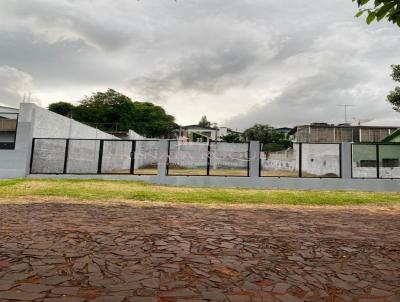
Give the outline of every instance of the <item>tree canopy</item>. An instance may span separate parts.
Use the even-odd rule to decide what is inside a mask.
[[[393,105],[393,109],[399,112],[400,112],[400,87],[398,86],[392,91],[390,91],[387,97],[388,102],[389,102]],[[400,65],[392,65],[392,67],[393,71],[391,77],[392,75],[393,80],[400,83]]]
[[[242,142],[242,138],[240,134],[236,132],[233,132],[221,137],[221,141],[229,143],[238,143]]]
[[[255,124],[254,126],[244,131],[243,135],[245,139],[249,141],[252,140],[260,141],[263,145],[263,151],[277,151],[286,149],[292,146],[292,143],[286,138],[285,134],[281,132],[276,130],[276,129],[269,125]]]
[[[356,17],[360,17],[365,13],[367,14],[366,21],[369,24],[375,21],[379,21],[385,18],[392,23],[396,24],[400,27],[400,0],[352,0],[353,2],[357,2],[359,9],[358,14],[357,12]]]
[[[207,116],[205,116],[205,115],[201,117],[201,119],[198,124],[199,126],[209,128],[207,127],[211,127],[211,123],[212,122],[208,121]]]
[[[175,119],[172,115],[168,115],[163,108],[148,102],[134,102],[128,97],[112,89],[110,89],[105,92],[97,92],[88,97],[84,98],[77,106],[63,102],[54,103],[49,106],[49,110],[67,116],[71,116],[76,120],[90,125],[95,126],[104,131],[116,131],[114,130],[125,131],[131,129],[142,135],[149,137],[168,137],[176,127]]]
[[[61,115],[71,117],[71,115],[75,107],[75,106],[67,102],[57,102],[49,105],[48,109],[53,112],[57,113]]]

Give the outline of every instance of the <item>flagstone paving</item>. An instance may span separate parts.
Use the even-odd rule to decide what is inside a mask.
[[[155,205],[143,206],[87,204],[74,204],[63,202],[28,204],[0,204],[0,301],[92,302],[184,302],[207,301],[253,302],[344,301],[373,302],[381,301],[400,302],[400,208],[350,208],[346,209],[320,208],[212,208],[189,206],[165,206]]]

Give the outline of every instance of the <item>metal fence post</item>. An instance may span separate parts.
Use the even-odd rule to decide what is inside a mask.
[[[136,149],[136,142],[134,139],[132,142],[131,151],[131,155],[130,153],[131,158],[130,169],[130,174],[134,174],[135,157]]]
[[[66,139],[65,151],[64,158],[63,174],[66,174],[67,172],[68,155],[69,151],[69,147],[70,139]]]
[[[34,156],[34,152],[36,139],[34,137],[32,140],[31,153],[30,157],[29,170],[29,174],[32,174],[33,162]]]
[[[206,175],[209,176],[210,174],[210,170],[211,154],[211,140],[208,141],[207,162],[207,168]]]
[[[299,178],[302,178],[303,174],[302,173],[302,143],[299,143]]]
[[[376,160],[377,176],[378,180],[380,177],[380,156],[379,152],[380,154],[379,144],[376,144]]]
[[[100,140],[99,155],[98,161],[98,165],[97,174],[101,174],[102,170],[102,166],[103,152],[104,140]]]

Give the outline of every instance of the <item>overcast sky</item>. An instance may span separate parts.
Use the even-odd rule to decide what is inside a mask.
[[[394,112],[384,98],[395,85],[390,76],[390,64],[400,64],[400,28],[385,22],[366,26],[363,19],[354,19],[356,8],[352,0],[177,0],[27,0],[0,0],[0,103],[16,107],[25,92],[31,91],[33,99],[43,106],[55,101],[76,102],[93,92],[114,88],[139,101],[150,101],[161,105],[182,124],[197,123],[204,113],[212,121],[241,130],[257,122],[281,126],[313,122],[325,122],[336,123],[344,121],[344,110],[338,104],[354,105],[349,111],[349,120],[369,120],[374,124],[400,125],[400,113]]]

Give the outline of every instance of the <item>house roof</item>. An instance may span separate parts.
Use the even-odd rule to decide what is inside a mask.
[[[294,128],[284,127],[280,127],[282,128],[277,128],[274,130],[281,131],[287,131],[288,132],[292,130]]]
[[[181,128],[186,129],[190,128],[197,129],[212,130],[216,130],[215,128],[209,127],[204,127],[197,125],[186,125],[188,126],[184,126]]]
[[[400,128],[398,129],[394,132],[388,136],[383,140],[382,141],[383,143],[387,143],[392,142],[395,138],[400,137]]]
[[[6,106],[0,105],[0,112],[2,112],[2,110],[7,110],[7,114],[9,110],[17,112],[20,110],[17,108],[10,107]]]

